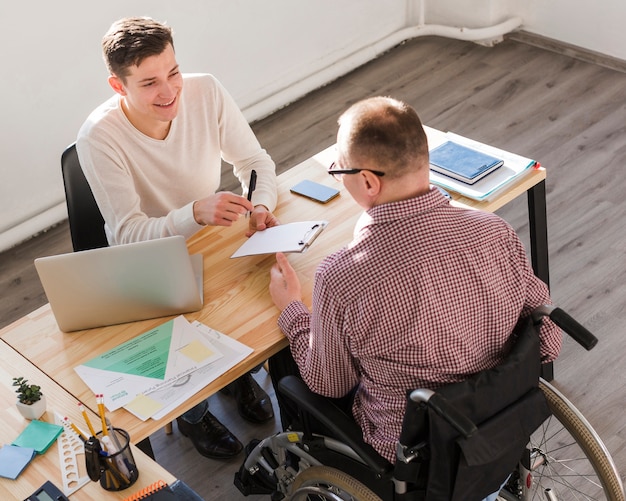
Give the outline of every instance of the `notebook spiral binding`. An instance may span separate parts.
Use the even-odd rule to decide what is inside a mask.
[[[138,501],[146,499],[157,492],[162,490],[168,487],[168,485],[164,480],[160,480],[138,491],[129,497],[125,498],[124,501]]]

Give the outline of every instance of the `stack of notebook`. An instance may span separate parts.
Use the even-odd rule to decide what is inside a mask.
[[[471,185],[488,175],[503,165],[503,160],[452,141],[447,141],[430,151],[430,168],[434,171]]]

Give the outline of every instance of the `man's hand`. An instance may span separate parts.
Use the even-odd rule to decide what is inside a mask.
[[[280,223],[278,219],[263,205],[256,205],[250,215],[249,228],[245,235],[249,237],[257,231],[261,231],[267,228],[279,225]]]
[[[203,199],[196,201],[193,206],[194,217],[197,223],[203,225],[230,226],[243,215],[253,210],[252,204],[244,197],[228,192],[218,192]]]
[[[296,273],[284,253],[276,253],[276,262],[271,269],[270,274],[270,283],[269,288],[270,294],[275,305],[282,311],[293,301],[302,301],[301,290],[301,285]]]

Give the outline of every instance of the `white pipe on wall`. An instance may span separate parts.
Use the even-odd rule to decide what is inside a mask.
[[[67,218],[67,208],[64,200],[58,204],[36,215],[31,217],[16,225],[0,233],[0,252],[8,249],[56,225]]]
[[[522,19],[518,17],[513,17],[505,21],[489,27],[479,28],[469,28],[422,24],[400,30],[377,42],[365,47],[338,61],[318,72],[288,86],[268,97],[244,109],[243,113],[249,121],[257,120],[266,116],[312,91],[319,88],[370,61],[402,42],[421,36],[439,36],[462,40],[480,42],[484,41],[490,44],[510,32],[522,26]]]

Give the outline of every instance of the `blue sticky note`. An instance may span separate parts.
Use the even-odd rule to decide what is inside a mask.
[[[0,476],[15,480],[19,475],[35,456],[36,452],[33,448],[21,447],[13,445],[5,445],[0,450]]]
[[[59,425],[49,423],[37,420],[33,420],[29,424],[13,442],[12,445],[16,445],[22,447],[29,447],[34,449],[37,453],[42,454],[46,451],[63,431],[63,427]]]

